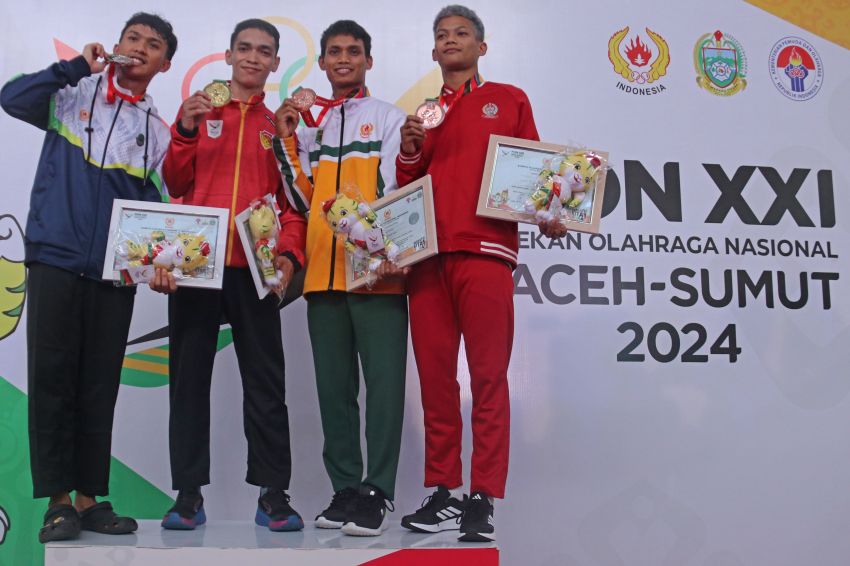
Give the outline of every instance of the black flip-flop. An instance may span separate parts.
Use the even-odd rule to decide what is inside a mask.
[[[79,514],[80,518],[81,528],[84,530],[96,532],[104,534],[128,534],[137,530],[138,526],[137,522],[132,518],[119,516],[114,512],[111,503],[107,501],[102,501],[86,509]]]
[[[81,527],[81,522],[80,517],[74,507],[68,504],[58,504],[48,508],[44,516],[43,525],[39,531],[39,543],[45,543],[55,541],[60,541],[74,539],[80,535]]]

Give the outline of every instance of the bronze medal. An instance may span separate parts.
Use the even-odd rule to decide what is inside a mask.
[[[445,117],[445,111],[438,101],[434,100],[427,100],[416,109],[415,114],[417,116],[423,120],[423,127],[426,129],[431,129],[440,125]]]
[[[296,108],[300,112],[306,112],[313,106],[317,98],[316,92],[309,88],[300,88],[294,92],[293,92],[291,97]]]

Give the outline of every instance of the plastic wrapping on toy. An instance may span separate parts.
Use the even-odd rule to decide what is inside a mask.
[[[277,245],[279,236],[281,232],[280,215],[281,211],[274,196],[269,194],[250,202],[250,214],[247,221],[248,229],[247,233],[253,252],[253,258],[258,269],[262,285],[282,298],[286,287],[283,283],[283,273],[275,268],[274,261],[277,255]]]
[[[547,223],[556,219],[561,221],[568,220],[579,222],[586,222],[591,213],[595,190],[602,177],[601,172],[608,169],[608,162],[606,157],[592,150],[584,149],[570,149],[570,150],[545,159],[534,190],[525,203],[525,211],[533,215],[538,224]]]
[[[215,227],[210,225],[198,225],[189,230],[154,229],[139,227],[130,228],[124,227],[118,228],[115,239],[114,269],[120,273],[120,278],[115,281],[117,285],[149,284],[152,280],[156,268],[163,268],[172,273],[176,279],[196,278],[211,279],[214,275],[214,268],[210,263],[211,246],[210,241],[215,241]]]
[[[375,272],[383,261],[395,262],[399,254],[399,247],[385,235],[375,213],[368,204],[357,186],[349,183],[341,189],[334,198],[326,200],[322,206],[323,214],[328,225],[343,242],[346,253],[346,261],[350,262],[354,273],[367,275],[367,286],[373,285],[377,279]]]

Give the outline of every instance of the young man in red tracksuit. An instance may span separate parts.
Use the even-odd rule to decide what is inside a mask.
[[[214,109],[208,96],[201,91],[186,99],[172,128],[172,141],[165,159],[164,176],[172,197],[182,197],[185,204],[230,208],[223,287],[220,292],[203,289],[181,288],[169,297],[170,353],[170,449],[173,488],[180,491],[176,503],[166,514],[161,525],[168,529],[192,529],[205,521],[200,487],[209,483],[210,382],[222,314],[230,322],[243,386],[245,434],[248,442],[247,482],[262,487],[255,522],[276,531],[302,529],[303,521],[289,504],[288,490],[291,471],[288,414],[285,403],[284,364],[279,311],[274,293],[259,301],[233,218],[250,205],[251,201],[269,193],[276,195],[281,211],[282,230],[275,263],[287,283],[304,262],[305,219],[290,207],[282,191],[282,182],[271,146],[275,130],[274,114],[263,103],[266,77],[278,67],[279,31],[265,20],[247,20],[236,25],[225,60],[232,66],[231,102]]]
[[[473,10],[455,5],[441,9],[434,22],[435,46],[431,55],[441,68],[444,82],[439,101],[447,112],[443,122],[426,133],[418,116],[409,116],[402,129],[401,153],[397,159],[397,176],[400,187],[428,173],[432,176],[440,254],[413,267],[408,279],[411,334],[420,380],[426,435],[425,487],[438,487],[421,509],[403,518],[402,524],[413,531],[428,532],[459,528],[462,541],[494,541],[493,498],[503,498],[507,474],[510,427],[507,372],[513,340],[513,290],[512,269],[516,266],[518,247],[517,224],[475,216],[490,134],[539,140],[530,103],[524,92],[514,86],[483,81],[478,73],[478,58],[486,53],[483,24]],[[461,439],[462,429],[457,364],[461,334],[464,341],[471,379],[473,448],[470,498],[462,495]],[[566,230],[553,224],[541,230],[550,237],[564,234]]]

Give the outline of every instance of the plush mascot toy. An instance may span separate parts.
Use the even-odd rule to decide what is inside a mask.
[[[282,275],[275,269],[274,262],[278,232],[275,211],[265,201],[259,201],[252,210],[248,221],[249,227],[254,244],[254,252],[265,284],[269,287],[275,287],[280,284]]]
[[[124,256],[130,267],[152,265],[157,268],[164,268],[174,273],[177,278],[191,273],[207,264],[207,257],[210,252],[210,244],[202,235],[179,234],[173,242],[166,241],[163,234],[154,233],[152,241],[144,243],[127,242],[125,249],[119,251],[120,255]]]
[[[545,168],[538,177],[537,188],[525,202],[525,211],[534,214],[538,223],[547,222],[555,218],[559,218],[561,210],[565,207],[574,208],[578,207],[586,196],[589,189],[593,188],[598,173],[601,168],[602,162],[599,156],[592,152],[586,151],[580,151],[562,157],[558,166],[557,174],[553,169]]]
[[[383,235],[383,232],[376,222],[377,217],[367,204],[363,203],[340,192],[335,198],[329,199],[322,204],[326,220],[333,231],[337,234],[344,237],[344,247],[350,253],[359,258],[369,258],[369,269],[374,272],[384,258],[394,262],[400,253],[397,245]]]

